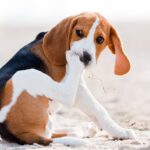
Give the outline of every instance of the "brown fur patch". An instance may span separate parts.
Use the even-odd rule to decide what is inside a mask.
[[[12,82],[10,79],[6,84],[4,88],[1,92],[0,97],[0,102],[1,106],[0,104],[0,109],[4,106],[10,103],[12,98],[12,94],[13,88]],[[9,130],[7,126],[7,122],[6,121],[2,123],[0,123],[0,134],[2,138],[10,142],[14,142],[16,143],[23,144],[20,140],[15,137]]]
[[[45,73],[49,75],[53,80],[57,81],[61,81],[65,74],[66,70],[66,66],[64,65],[65,66],[60,66],[54,65],[48,60],[44,53],[43,48],[43,39],[39,41],[32,47],[31,51],[40,57],[40,59],[44,62],[45,66]]]
[[[7,120],[7,125],[9,129],[19,140],[21,135],[24,133],[36,133],[37,135],[41,135],[44,133],[46,125],[48,120],[49,110],[49,99],[44,96],[40,96],[34,97],[29,94],[25,91],[24,90],[18,98],[16,103],[12,108],[9,113],[6,122]],[[24,139],[21,139],[22,140],[24,141]]]
[[[4,106],[10,103],[12,98],[13,86],[12,82],[10,79],[6,84],[6,85],[3,90],[0,96],[0,98],[1,104],[0,109]]]
[[[34,97],[29,94],[25,91],[23,91],[17,99],[17,100],[14,106],[12,107],[7,116],[5,127],[9,131],[18,139],[22,142],[28,143],[39,142],[39,144],[40,144],[42,140],[44,144],[44,139],[46,139],[42,136],[45,130],[46,125],[48,120],[49,110],[50,101],[47,97],[43,96],[40,96]],[[13,81],[9,80],[6,85],[4,89],[3,93],[1,96],[1,108],[10,103],[10,102],[12,98],[13,87],[12,82]],[[34,137],[33,137],[30,135],[38,135]],[[3,127],[4,129],[4,124],[0,127]],[[35,141],[33,140],[35,137]],[[28,139],[29,137],[30,139],[30,140]]]

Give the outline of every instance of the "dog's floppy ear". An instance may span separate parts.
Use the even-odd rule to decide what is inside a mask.
[[[70,46],[70,35],[71,37],[72,30],[77,21],[77,19],[73,16],[71,17],[69,17],[63,20],[53,28],[44,36],[43,43],[43,49],[44,53],[48,60],[52,65],[61,66],[65,65],[66,63],[66,59],[65,54],[66,50],[69,50]]]
[[[114,72],[116,75],[122,75],[126,73],[130,70],[130,64],[128,59],[126,55],[124,54],[121,41],[119,37],[117,32],[113,26],[111,25],[110,27],[109,42],[108,46],[109,48],[112,52],[112,53],[116,55],[115,58],[116,56]]]

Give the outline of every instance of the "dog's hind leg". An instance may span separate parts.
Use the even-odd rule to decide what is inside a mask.
[[[53,130],[56,132],[52,133],[51,139],[52,137],[52,142],[54,143],[58,143],[69,146],[81,146],[86,144],[89,143],[86,139],[82,139],[82,135],[81,137],[80,134],[81,136],[80,131],[76,130],[74,128],[70,129],[65,129]]]
[[[52,138],[58,138],[68,136],[68,133],[66,132],[62,132],[58,133],[53,133],[51,137]]]
[[[26,133],[22,133],[16,136],[18,139],[21,139],[21,142],[26,144],[30,144],[37,143],[41,145],[45,145],[44,146],[51,144],[49,143],[52,143],[52,139],[51,138],[47,138],[39,135],[35,133],[25,132]]]
[[[86,145],[88,142],[84,139],[83,139],[76,137],[68,136],[64,136],[66,137],[54,138],[52,140],[53,143],[58,143],[68,146],[79,146]]]
[[[84,122],[83,124],[82,122],[79,126],[75,127],[68,128],[66,129],[67,128],[63,129],[64,128],[60,129],[55,130],[57,129],[55,129],[53,134],[52,135],[52,139],[54,136],[54,138],[58,137],[69,136],[73,137],[86,138],[90,138],[94,137],[96,133],[98,130],[96,126],[93,122]]]

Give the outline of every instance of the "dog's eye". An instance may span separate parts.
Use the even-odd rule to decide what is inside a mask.
[[[81,38],[85,37],[84,36],[83,31],[78,29],[76,31],[77,36]]]
[[[101,36],[100,36],[96,38],[96,43],[101,44],[104,42],[104,38]]]

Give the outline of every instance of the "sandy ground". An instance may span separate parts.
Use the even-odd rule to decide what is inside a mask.
[[[136,22],[129,23],[125,22],[120,23],[115,23],[118,29],[124,43],[125,50],[131,61],[132,67],[131,71],[127,75],[120,77],[113,75],[113,70],[114,58],[107,48],[101,56],[97,66],[91,70],[87,72],[85,77],[88,85],[94,95],[101,104],[107,109],[109,113],[115,121],[119,123],[121,126],[134,129],[137,136],[137,140],[113,140],[108,134],[103,131],[98,132],[95,137],[88,139],[90,144],[80,147],[67,147],[60,144],[53,144],[49,146],[44,147],[36,144],[32,145],[27,145],[21,146],[16,144],[12,144],[2,140],[0,140],[0,150],[17,150],[36,149],[67,150],[73,150],[77,149],[79,150],[102,149],[137,150],[150,150],[150,91],[149,93],[150,86],[150,68],[149,70],[150,60],[149,58],[150,54],[150,47],[148,43],[149,42],[150,24],[149,22],[144,23]],[[8,27],[0,27],[0,66],[4,64],[16,51],[26,43],[32,40],[35,35],[40,31],[47,30],[49,27]],[[57,117],[57,126],[66,127],[71,127],[80,126],[80,123],[87,121],[87,118],[76,110],[70,110],[68,114],[66,111],[61,111]]]

